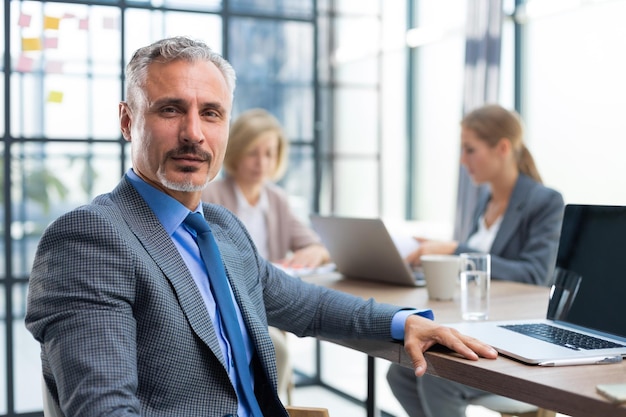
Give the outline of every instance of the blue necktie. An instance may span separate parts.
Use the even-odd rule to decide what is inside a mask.
[[[244,392],[244,397],[252,416],[257,417],[263,416],[253,391],[253,386],[245,348],[244,342],[224,267],[219,250],[208,223],[200,213],[190,213],[183,222],[197,232],[197,240],[201,255],[207,268],[212,291],[221,317],[221,321],[230,344],[236,372],[240,385]]]

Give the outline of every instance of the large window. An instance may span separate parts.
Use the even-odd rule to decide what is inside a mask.
[[[380,104],[378,99],[381,75],[379,62],[381,29],[380,14],[377,1],[363,1],[358,9],[338,1],[334,7],[320,13],[321,25],[320,41],[322,50],[328,51],[327,59],[323,59],[319,62],[322,91],[321,106],[321,126],[326,132],[321,136],[326,139],[321,147],[323,189],[321,194],[323,211],[337,214],[368,215],[377,215],[379,211],[378,203],[380,199],[380,168],[379,160],[381,152],[380,133]]]
[[[234,17],[229,21],[228,54],[231,63],[237,70],[237,87],[234,113],[256,107],[262,107],[270,111],[280,120],[291,143],[289,164],[286,176],[280,181],[291,196],[294,209],[303,220],[308,221],[307,215],[311,210],[316,181],[313,160],[313,146],[315,139],[315,122],[314,55],[315,51],[314,28],[310,21],[278,20],[261,20],[251,17]]]
[[[124,94],[123,69],[135,49],[163,37],[181,35],[202,39],[230,60],[239,75],[233,116],[250,107],[263,107],[275,114],[284,125],[292,143],[289,170],[284,183],[299,204],[300,212],[309,214],[313,206],[317,171],[314,160],[316,95],[315,44],[316,25],[313,1],[273,1],[229,0],[227,10],[219,0],[113,1],[109,0],[56,2],[4,0],[1,12],[6,24],[2,35],[4,56],[0,128],[4,134],[0,148],[1,234],[0,282],[0,416],[37,415],[42,410],[39,347],[24,327],[24,319],[28,279],[38,241],[44,228],[59,215],[112,189],[130,165],[128,145],[121,138],[116,109]]]
[[[502,37],[499,102],[506,107],[520,111],[525,125],[525,139],[546,185],[561,191],[567,203],[622,204],[626,201],[619,191],[626,186],[625,169],[620,157],[626,151],[621,119],[626,112],[626,79],[622,75],[626,69],[626,29],[619,19],[626,14],[626,0],[583,1],[531,0],[526,2],[504,0],[503,4],[505,16]],[[408,217],[433,223],[452,224],[454,218],[459,160],[459,123],[462,113],[465,6],[465,1],[451,0],[433,2],[416,0],[408,2],[414,6],[413,26],[424,30],[412,50],[411,73],[413,99],[410,126],[414,153],[411,158],[412,174],[408,177],[409,189],[413,194]]]
[[[38,1],[4,0],[0,14],[6,24],[0,45],[4,54],[0,130],[4,134],[0,149],[0,237],[0,416],[26,415],[41,410],[39,348],[23,325],[28,276],[41,231],[58,215],[111,189],[129,166],[128,146],[120,138],[116,105],[123,97],[123,66],[135,49],[164,36],[182,34],[204,39],[232,62],[239,75],[233,114],[251,107],[263,107],[275,114],[284,125],[292,145],[288,172],[283,182],[303,219],[311,211],[344,215],[423,220],[452,231],[457,188],[459,155],[459,121],[462,117],[466,0],[411,0],[404,2],[369,0],[150,0]],[[620,20],[626,13],[626,0],[504,0],[505,18],[500,71],[500,103],[520,111],[526,126],[526,140],[547,185],[562,192],[567,202],[623,204],[626,177],[621,159],[626,147],[620,123],[626,111],[626,28]],[[427,29],[411,48],[405,38],[407,26]],[[326,370],[328,379],[340,379],[334,370]]]
[[[412,111],[409,123],[413,145],[409,183],[413,198],[408,217],[435,223],[448,224],[453,221],[458,177],[460,121],[462,112],[463,94],[466,4],[466,0],[448,0],[433,2],[416,0],[412,26],[420,30],[409,32],[414,36],[406,38],[411,48],[412,66]]]
[[[626,16],[626,0],[607,1],[581,1],[575,2],[531,1],[518,17],[525,30],[525,44],[522,66],[524,76],[522,110],[526,122],[528,142],[545,182],[561,191],[567,203],[626,204],[626,197],[621,190],[626,189],[626,167],[622,157],[626,152],[626,144],[623,119],[626,112],[626,76],[626,29],[622,17]]]

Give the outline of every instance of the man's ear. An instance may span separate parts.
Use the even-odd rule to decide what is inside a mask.
[[[131,142],[132,138],[131,137],[131,129],[132,121],[130,109],[126,102],[120,102],[119,107],[118,105],[119,114],[120,128],[123,136],[126,141]]]

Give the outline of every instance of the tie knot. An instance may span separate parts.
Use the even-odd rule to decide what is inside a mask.
[[[209,225],[201,214],[196,212],[193,212],[188,214],[188,215],[184,221],[184,225],[185,224],[197,232],[198,234],[210,232],[211,231]]]

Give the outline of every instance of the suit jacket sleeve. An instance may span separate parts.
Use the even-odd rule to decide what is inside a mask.
[[[47,229],[41,238],[30,278],[26,322],[27,328],[40,343],[44,379],[66,416],[131,416],[148,415],[157,417],[237,414],[237,397],[228,377],[206,306],[185,264],[167,233],[131,186],[125,182],[110,196],[97,197],[95,203],[62,216]],[[248,234],[233,214],[219,206],[205,205],[205,215],[215,234],[229,279],[264,373],[259,382],[268,415],[279,416],[287,415],[275,394],[275,356],[267,329],[268,323],[302,336],[321,335],[332,338],[374,338],[391,340],[391,319],[399,307],[380,304],[305,283],[280,271],[258,255]]]
[[[41,344],[43,371],[48,385],[61,404],[65,416],[92,416],[108,408],[111,416],[140,416],[140,404],[136,394],[138,383],[136,345],[137,330],[133,310],[135,302],[134,260],[128,254],[121,236],[107,223],[88,211],[78,210],[62,217],[50,226],[41,239],[29,284],[27,327]],[[92,392],[86,387],[94,387]]]
[[[208,219],[217,229],[215,235],[219,242],[221,251],[225,261],[228,274],[245,282],[257,282],[262,284],[250,289],[249,293],[262,288],[262,303],[253,299],[241,301],[245,307],[248,300],[258,311],[258,316],[267,317],[267,324],[293,333],[299,336],[322,336],[331,338],[350,339],[370,338],[375,339],[391,340],[391,318],[401,307],[378,303],[371,299],[366,300],[344,293],[308,283],[285,273],[260,256],[254,251],[252,241],[245,229],[234,215],[214,206],[209,206],[205,212]]]

